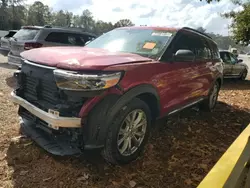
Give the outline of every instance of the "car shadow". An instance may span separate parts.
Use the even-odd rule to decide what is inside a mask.
[[[0,68],[11,69],[18,69],[18,67],[14,65],[11,65],[6,62],[4,63],[0,63]]]
[[[70,157],[53,157],[41,149],[29,139],[22,139],[17,142],[11,142],[8,148],[6,158],[7,164],[13,171],[11,179],[15,188],[24,187],[94,187],[98,188],[107,187],[111,188],[120,187],[128,187],[129,182],[136,183],[136,187],[185,187],[187,188],[196,187],[225,151],[241,132],[242,128],[250,123],[250,113],[242,109],[219,102],[214,112],[208,113],[202,112],[196,109],[187,109],[178,114],[168,118],[157,121],[151,135],[144,154],[141,158],[127,165],[119,166],[113,166],[108,164],[103,160],[98,152],[86,153],[80,158]]]
[[[14,77],[15,76],[10,76],[12,77],[7,77],[5,80],[6,84],[10,87],[14,89],[16,86],[16,81]]]
[[[224,79],[222,88],[220,89],[225,90],[250,90],[250,80],[246,80],[230,79]]]

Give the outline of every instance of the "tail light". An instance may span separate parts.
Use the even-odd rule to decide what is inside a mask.
[[[26,43],[24,44],[24,48],[25,50],[29,50],[34,48],[38,48],[42,47],[43,44],[39,43],[29,42],[31,43]]]

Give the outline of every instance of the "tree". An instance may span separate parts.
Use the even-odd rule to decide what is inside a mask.
[[[108,22],[98,21],[95,23],[94,32],[98,35],[100,35],[109,31],[113,29],[114,27],[112,23],[110,22],[106,23]]]
[[[134,26],[134,25],[131,20],[127,19],[122,19],[120,20],[114,24],[115,29],[116,28],[119,27]]]
[[[53,25],[58,26],[64,27],[69,26],[71,22],[73,17],[73,13],[67,11],[65,12],[62,10],[61,10],[56,13],[54,15]]]
[[[205,33],[206,31],[207,30],[202,27],[199,27],[195,30],[201,31],[199,32]]]
[[[27,24],[32,25],[38,25],[42,26],[48,24],[47,21],[50,15],[51,15],[50,12],[49,7],[44,5],[42,2],[38,1],[36,1],[29,7],[28,14]]]
[[[234,3],[242,6],[243,10],[237,12],[233,11],[230,12],[223,15],[224,16],[227,18],[231,18],[232,20],[231,28],[232,30],[233,35],[233,39],[238,43],[246,45],[250,44],[250,21],[249,23],[250,17],[250,2],[247,2],[243,3],[240,1],[235,1]]]
[[[92,32],[94,28],[95,22],[93,18],[93,16],[91,12],[87,9],[83,11],[81,16],[80,17],[80,27],[84,28],[84,30],[88,32]]]

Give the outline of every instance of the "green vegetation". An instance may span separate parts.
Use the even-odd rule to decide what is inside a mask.
[[[83,28],[84,31],[96,33],[98,35],[99,35],[117,27],[128,26],[135,25],[128,19],[124,19],[117,21],[114,25],[110,22],[106,22],[98,20],[98,21],[94,20],[92,13],[88,10],[84,10],[81,15],[75,15],[71,12],[61,10],[56,12],[46,5],[39,1],[34,2],[31,6],[25,6],[23,0],[0,0],[0,30],[19,29],[24,25],[37,25],[41,26],[45,25],[49,25],[65,27],[65,26],[78,27]]]
[[[236,11],[232,11],[227,13],[221,16],[232,19],[231,29],[233,34],[233,36],[232,37],[235,42],[246,46],[250,44],[250,0],[230,0],[236,5],[237,5],[241,6],[241,10]],[[221,0],[204,0],[209,3],[215,1],[219,2]],[[203,0],[199,0],[201,1]]]
[[[211,37],[212,37],[215,42],[217,43],[219,48],[224,50],[228,50],[230,46],[235,48],[239,49],[240,52],[246,52],[250,51],[249,47],[244,46],[239,44],[235,44],[237,43],[232,39],[234,38],[227,36],[223,36],[219,34],[217,34],[206,32],[207,31],[203,28],[201,27],[197,27],[199,28],[195,28],[199,31],[207,34]]]

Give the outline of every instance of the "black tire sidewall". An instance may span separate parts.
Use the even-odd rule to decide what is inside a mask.
[[[206,99],[202,102],[200,106],[202,108],[200,109],[206,112],[210,112],[213,111],[213,110],[216,106],[218,99],[218,98],[220,87],[219,83],[216,81],[213,85],[209,92],[209,93]],[[211,94],[216,84],[218,88],[216,101],[214,105],[215,106],[211,106],[210,101]]]
[[[216,106],[218,100],[219,90],[220,89],[219,84],[218,82],[215,82],[211,90],[209,95],[208,104],[210,111],[212,111]],[[217,86],[217,90],[218,88],[216,95],[216,101],[214,105],[212,107],[210,101],[211,93],[211,91],[212,93],[215,86]]]
[[[110,139],[109,142],[106,142],[105,149],[109,150],[113,153],[111,153],[113,160],[116,164],[126,164],[136,159],[141,154],[148,139],[150,132],[152,120],[151,117],[151,113],[149,108],[147,104],[141,100],[137,98],[133,98],[128,104],[124,105],[122,109],[121,108],[117,114],[116,114],[114,119],[113,122],[109,128],[109,132],[108,139]],[[136,109],[140,109],[141,110],[145,113],[147,120],[147,125],[146,132],[144,138],[144,139],[138,149],[133,154],[129,156],[125,156],[121,155],[117,147],[117,139],[118,133],[122,124],[122,123],[126,117],[129,113]],[[111,161],[110,161],[110,162],[115,163]]]

